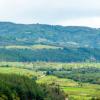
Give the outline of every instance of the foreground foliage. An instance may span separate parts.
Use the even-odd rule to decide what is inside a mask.
[[[63,92],[61,92],[57,86],[53,86],[41,85],[35,84],[37,83],[33,80],[28,78],[29,77],[22,76],[11,74],[7,75],[9,74],[0,74],[0,100],[64,100],[65,97]]]

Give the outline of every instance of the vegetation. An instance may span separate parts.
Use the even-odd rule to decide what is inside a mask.
[[[99,82],[100,76],[99,78],[100,64],[98,63],[56,63],[48,62],[50,63],[44,62],[36,62],[32,63],[12,62],[1,62],[0,65],[1,66],[0,69],[1,76],[4,75],[8,76],[8,77],[15,74],[19,77],[27,77],[29,80],[36,81],[36,83],[39,87],[40,88],[41,86],[41,91],[43,90],[43,95],[41,94],[42,96],[45,95],[45,97],[49,98],[52,97],[56,100],[64,100],[59,98],[67,98],[70,100],[93,100],[91,99],[99,100],[100,98],[99,93],[100,95],[100,83],[98,83],[97,84],[97,79]],[[54,92],[58,90],[60,90],[60,93],[61,95],[58,96],[58,94],[59,92]],[[55,99],[55,96],[60,97]],[[78,80],[77,76],[79,75],[79,80]],[[81,74],[82,76],[81,78],[80,76]],[[92,81],[89,80],[92,79]],[[46,92],[44,92],[45,89]],[[48,100],[50,100],[49,99],[45,99]],[[92,76],[89,75],[91,74]],[[84,75],[84,79],[83,77]],[[14,84],[13,82],[12,84]],[[18,94],[17,95],[18,97]]]
[[[63,92],[61,92],[57,86],[52,86],[40,85],[36,84],[34,80],[27,78],[29,77],[21,76],[12,74],[6,75],[8,74],[0,74],[0,100],[64,100],[65,97]]]
[[[79,82],[87,82],[95,84],[100,84],[100,74],[99,76],[100,72],[100,68],[74,68],[76,69],[72,68],[71,69],[65,70],[63,69],[59,71],[54,71],[50,74],[52,74],[61,78],[67,78],[72,79]]]
[[[47,25],[35,24],[27,25],[21,24],[17,24],[6,22],[0,22],[0,61],[4,61],[21,62],[45,61],[50,62],[93,62],[100,62],[100,41],[99,43],[100,37],[100,30],[98,29],[86,27],[80,27],[68,26],[70,27]]]
[[[99,49],[94,49],[90,48],[92,49],[86,48],[79,48],[75,49],[69,48],[58,48],[54,47],[57,49],[51,48],[53,49],[33,49],[23,48],[19,49],[13,48],[0,48],[0,61],[21,62],[32,62],[39,61],[54,62],[99,62],[100,60],[100,55],[99,51],[100,53]],[[34,46],[37,48],[39,47]],[[41,46],[40,48],[42,48]]]
[[[80,27],[70,26],[66,27],[62,26],[58,26],[37,24],[32,24],[28,25],[22,24],[18,24],[7,22],[0,22],[0,100],[68,100],[66,99],[73,100],[100,100],[100,29],[91,28],[87,27]]]
[[[24,46],[19,45],[18,47],[18,45],[12,46],[14,45],[8,46],[1,46],[1,48],[12,49],[34,49],[32,50],[37,49],[60,49],[62,47],[53,46],[47,45],[43,45],[39,44],[41,45],[38,44],[36,45]]]
[[[99,47],[100,34],[100,30],[98,29],[86,27],[70,26],[66,27],[62,26],[45,25],[39,24],[32,24],[28,25],[22,24],[18,24],[7,22],[0,22],[0,45],[27,45],[40,44],[54,45],[68,47],[87,47],[91,48],[92,47],[96,48]]]

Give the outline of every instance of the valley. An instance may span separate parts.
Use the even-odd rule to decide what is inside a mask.
[[[67,98],[69,98],[69,100],[92,100],[93,98],[98,100],[100,97],[100,77],[99,73],[100,69],[100,64],[98,63],[54,63],[48,62],[50,63],[44,62],[37,62],[29,63],[9,62],[1,62],[0,65],[0,73],[5,74],[14,74],[18,75],[23,76],[23,75],[28,77],[32,79],[32,80],[35,79],[38,84],[56,85],[57,86],[62,90],[64,91]],[[71,73],[70,70],[76,71],[74,75],[74,77],[78,75],[78,77],[81,79],[77,80],[73,79],[73,76],[72,78],[67,76],[68,72],[71,77]],[[85,78],[83,77],[82,81],[80,76],[84,76],[85,74]],[[83,81],[83,79],[88,79],[85,81]],[[91,82],[93,81],[97,82],[95,83]],[[86,70],[84,69],[88,69],[91,71]],[[92,78],[91,76],[90,74],[92,74]]]
[[[95,28],[75,26],[66,26],[68,27],[56,25],[36,24],[17,24],[9,22],[0,22],[0,100],[63,100],[67,99],[70,100],[100,100],[100,30],[99,28]]]

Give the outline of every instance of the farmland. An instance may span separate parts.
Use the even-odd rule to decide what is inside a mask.
[[[73,78],[69,77],[68,78],[66,73],[65,76],[61,76],[63,75],[63,70],[64,68],[64,72],[69,71],[69,69],[72,69],[76,71],[77,68],[78,70],[83,68],[85,70],[87,68],[96,68],[100,70],[100,64],[98,63],[56,63],[48,62],[50,63],[44,62],[37,62],[29,63],[9,62],[0,62],[0,73],[5,74],[12,74],[23,75],[28,77],[32,79],[34,79],[35,78],[37,83],[40,84],[48,84],[46,85],[56,84],[61,90],[65,92],[67,98],[68,96],[69,100],[92,100],[93,98],[96,99],[100,99],[100,95],[99,97],[100,91],[100,86],[99,80],[96,84],[91,82],[92,81],[88,81],[82,82],[84,81],[74,80]],[[97,72],[92,72],[92,74],[96,76],[97,74]],[[85,73],[89,75],[91,73]],[[100,81],[100,77],[98,77],[98,81],[99,79]],[[57,75],[59,71],[59,73],[61,74]],[[95,79],[97,77],[94,77],[94,81]],[[79,73],[77,74],[81,74],[83,73]],[[73,73],[68,74],[70,75]]]

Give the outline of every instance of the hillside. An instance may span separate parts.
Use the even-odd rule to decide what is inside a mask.
[[[20,62],[0,62],[0,100],[43,100],[65,100],[64,98],[71,100],[100,100],[100,63],[54,63],[48,62],[50,63],[44,62],[35,62],[30,63],[24,62],[26,63]]]
[[[100,29],[98,29],[86,27],[70,26],[66,27],[62,26],[58,26],[39,24],[31,24],[27,25],[23,24],[16,24],[8,22],[0,22],[0,43],[3,45],[13,44],[13,45],[17,44],[32,45],[38,43],[48,44],[55,45],[63,46],[74,45],[81,47],[100,47]]]
[[[44,86],[38,84],[37,85],[35,81],[27,77],[18,75],[10,74],[9,75],[5,74],[0,74],[0,100],[64,100],[65,98],[65,97],[64,93],[59,90],[56,86],[48,86],[44,85]]]
[[[100,49],[100,29],[86,27],[70,26],[65,27],[65,26],[52,25],[38,24],[26,24],[28,25],[22,24],[17,24],[9,22],[0,22],[0,61],[16,61],[23,62],[27,61],[28,62],[39,61],[58,62],[78,62],[91,61],[95,61],[99,62],[100,60],[100,53],[99,55]]]

